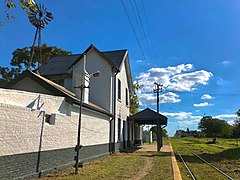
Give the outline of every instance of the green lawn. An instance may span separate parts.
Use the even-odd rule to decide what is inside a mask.
[[[74,174],[74,168],[68,169],[65,171],[58,173],[49,175],[48,177],[42,179],[45,179],[78,179],[128,179],[132,177],[138,173],[141,169],[145,165],[147,157],[137,155],[133,153],[116,153],[116,154],[109,156],[106,157],[100,160],[97,160],[93,162],[82,168],[79,168],[79,174],[77,175]]]
[[[148,180],[152,180],[154,179],[159,180],[157,179],[168,180],[172,180],[173,178],[172,166],[170,157],[170,153],[164,152],[157,152],[153,153],[153,158],[154,164],[150,172],[144,179]]]
[[[51,174],[46,177],[41,179],[101,179],[131,179],[141,173],[144,167],[145,167],[150,155],[153,159],[153,164],[148,175],[143,179],[166,179],[170,180],[173,179],[170,155],[169,153],[159,152],[135,152],[131,153],[117,153],[113,155],[105,157],[101,160],[97,160],[79,169],[80,174],[76,175],[74,173],[74,168],[68,169],[62,172]]]
[[[227,178],[217,172],[208,165],[204,163],[188,151],[186,150],[188,149],[199,155],[206,160],[222,170],[229,175],[235,179],[240,179],[240,147],[236,146],[235,140],[231,139],[218,139],[219,144],[209,144],[210,139],[204,139],[186,138],[176,139],[172,138],[171,141],[178,163],[183,179],[191,179],[189,176],[187,171],[177,154],[177,150],[180,152],[187,164],[196,176],[197,179],[207,179],[211,178],[218,179],[225,179]]]

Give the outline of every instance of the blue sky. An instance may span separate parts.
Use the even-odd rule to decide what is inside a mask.
[[[120,0],[93,0],[83,1],[76,0],[60,1],[35,0],[35,2],[44,4],[54,15],[54,19],[42,32],[42,42],[60,47],[73,53],[80,53],[92,43],[100,50],[128,49],[129,53],[132,73],[135,80],[144,85],[138,93],[141,104],[140,110],[148,107],[156,109],[156,98],[152,91],[155,81],[163,84],[164,89],[161,95],[160,112],[168,117],[169,121],[167,129],[172,136],[178,128],[186,130],[187,126],[191,130],[197,129],[197,124],[203,115],[210,115],[226,120],[231,123],[236,119],[235,113],[240,106],[240,83],[239,78],[240,56],[240,0],[214,0],[208,1],[194,0],[135,0],[144,30],[144,33],[141,27],[134,1],[123,0],[139,41],[137,41],[123,6]],[[35,29],[29,22],[27,17],[20,8],[10,11],[16,17],[8,22],[4,16],[3,0],[0,5],[0,15],[3,26],[0,30],[0,66],[8,66],[11,59],[11,53],[17,48],[21,48],[32,44]]]

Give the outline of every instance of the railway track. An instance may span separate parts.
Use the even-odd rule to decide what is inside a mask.
[[[220,173],[227,178],[231,180],[233,180],[233,178],[227,174],[225,173],[221,170],[215,166],[204,159],[195,153],[191,151],[188,149],[185,150],[189,152],[202,161],[206,164],[208,165]],[[196,180],[196,178],[194,174],[189,167],[182,156],[178,150],[176,150],[181,160],[186,168],[190,175],[193,180]]]

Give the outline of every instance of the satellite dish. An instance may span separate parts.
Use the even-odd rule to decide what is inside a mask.
[[[33,6],[29,7],[29,12],[30,10],[29,16],[29,20],[32,25],[36,27],[36,31],[33,43],[31,50],[30,59],[30,61],[27,68],[28,69],[30,70],[31,64],[32,64],[34,51],[37,38],[38,38],[38,47],[42,46],[41,45],[41,31],[45,26],[49,24],[49,23],[53,18],[53,16],[51,12],[47,11],[46,7],[44,5],[40,4],[39,5],[35,4],[35,6]],[[41,53],[41,49],[40,51],[40,60],[38,61],[42,62]],[[39,64],[38,65],[39,67]]]

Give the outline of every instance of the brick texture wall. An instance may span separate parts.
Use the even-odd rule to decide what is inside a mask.
[[[44,114],[42,111],[29,108],[26,105],[31,103],[39,95],[35,93],[26,93],[21,91],[11,90],[4,92],[0,88],[0,173],[0,179],[10,179],[18,177],[26,178],[25,177],[35,176],[39,174],[36,170],[39,152],[39,147],[41,147],[40,165],[39,169],[41,173],[58,168],[73,165],[75,153],[74,148],[76,144],[77,138],[78,119],[79,115],[78,113],[79,109],[70,105],[65,104],[64,98],[60,97],[52,97],[48,95],[41,95],[41,102],[44,103],[43,109],[45,113],[51,114],[51,118],[55,120],[51,123],[45,122]],[[83,108],[82,115],[81,142],[83,146],[80,153],[80,158],[82,162],[86,162],[90,160],[109,153],[109,117],[105,115]],[[69,114],[61,113],[63,108]],[[45,108],[53,106],[52,110]],[[11,98],[16,98],[15,100]]]

